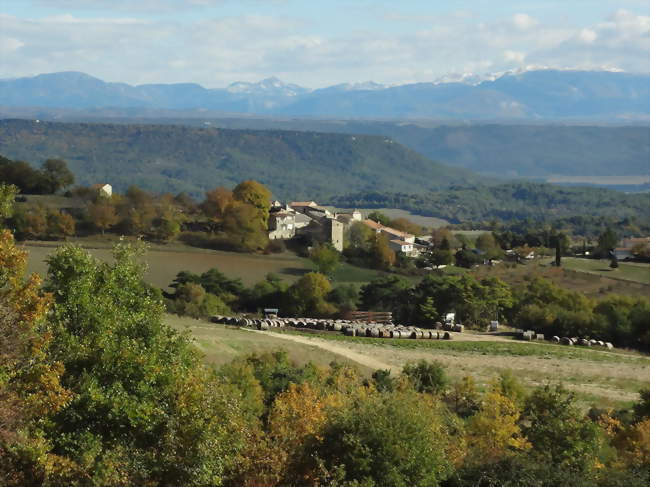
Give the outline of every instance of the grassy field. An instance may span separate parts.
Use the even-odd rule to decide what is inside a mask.
[[[642,263],[619,262],[619,266],[616,270],[609,267],[610,261],[608,260],[569,258],[563,258],[562,263],[565,268],[573,270],[597,275],[614,279],[620,279],[647,284],[650,284],[650,264]]]
[[[482,266],[476,270],[478,277],[497,277],[514,286],[524,285],[531,278],[538,276],[546,278],[565,288],[582,292],[593,298],[603,297],[609,294],[618,294],[634,296],[650,296],[650,286],[641,282],[624,280],[621,275],[614,272],[592,273],[570,269],[572,262],[579,259],[571,259],[563,258],[563,268],[557,268],[547,264],[551,261],[533,262],[513,267],[502,265],[492,267]]]
[[[445,366],[449,375],[456,380],[468,375],[475,378],[479,387],[487,389],[500,371],[510,369],[525,386],[532,387],[548,383],[561,382],[575,392],[582,406],[586,408],[595,405],[602,407],[623,407],[637,400],[639,389],[650,387],[650,357],[632,352],[618,351],[610,352],[596,349],[574,348],[544,343],[473,341],[462,341],[470,338],[455,333],[453,341],[382,340],[367,338],[356,338],[335,334],[325,334],[310,338],[317,341],[333,342],[355,353],[382,360],[398,372],[406,362],[420,359],[441,361]]]
[[[254,353],[260,353],[278,350],[285,350],[293,361],[302,364],[312,362],[322,366],[327,366],[333,361],[349,363],[357,366],[366,376],[373,372],[368,368],[351,361],[340,355],[326,351],[314,346],[293,344],[282,339],[237,328],[213,324],[203,321],[172,315],[165,315],[165,322],[178,331],[190,333],[194,344],[201,350],[207,363],[218,366],[229,362],[238,356]]]
[[[251,285],[263,279],[269,273],[276,273],[286,280],[294,281],[310,269],[309,261],[289,253],[266,255],[257,255],[218,251],[204,250],[180,246],[171,247],[153,246],[148,252],[145,259],[149,267],[146,280],[157,287],[166,288],[180,270],[186,270],[200,274],[211,268],[215,267],[229,276],[241,278],[246,285]],[[45,260],[61,243],[39,243],[27,243],[26,248],[29,252],[28,271],[43,274],[47,271]],[[87,248],[97,258],[107,261],[111,259],[111,244],[85,241],[80,244]]]
[[[479,388],[486,390],[502,370],[510,369],[524,385],[531,387],[559,381],[575,392],[582,406],[623,407],[637,400],[639,389],[650,387],[650,357],[632,352],[567,347],[544,343],[528,343],[505,340],[495,341],[474,341],[470,335],[454,334],[453,341],[427,341],[356,338],[335,334],[315,334],[292,331],[258,333],[191,319],[167,316],[166,321],[176,329],[189,332],[208,363],[217,365],[225,363],[239,355],[280,349],[286,350],[292,359],[300,363],[310,361],[325,366],[333,360],[354,363],[366,377],[376,368],[390,368],[396,375],[406,362],[423,359],[439,361],[445,365],[448,374],[453,380],[469,375],[474,377]]]
[[[263,279],[269,273],[276,273],[283,279],[290,282],[297,280],[301,275],[312,270],[311,261],[291,253],[259,255],[199,249],[178,244],[151,245],[145,258],[149,267],[147,278],[150,283],[158,287],[165,288],[170,284],[179,271],[186,270],[197,273],[201,273],[211,268],[215,267],[229,276],[241,278],[245,285],[251,285]],[[28,271],[44,275],[47,268],[45,260],[61,243],[57,242],[28,242],[25,246],[29,253]],[[334,283],[348,283],[363,284],[383,274],[379,271],[357,267],[343,262],[333,276]],[[111,261],[111,249],[115,240],[96,238],[92,240],[78,239],[74,241],[88,250],[97,257],[105,261]]]

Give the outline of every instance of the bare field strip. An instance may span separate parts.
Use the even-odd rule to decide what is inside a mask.
[[[551,183],[569,183],[578,184],[582,183],[586,184],[605,185],[640,185],[650,182],[650,175],[639,175],[617,176],[577,176],[560,175],[556,176],[551,176],[546,179],[546,182]]]

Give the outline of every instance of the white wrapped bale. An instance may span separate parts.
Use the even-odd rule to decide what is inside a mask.
[[[553,336],[552,338],[551,336],[551,341],[554,343],[560,343],[560,338],[557,336]]]

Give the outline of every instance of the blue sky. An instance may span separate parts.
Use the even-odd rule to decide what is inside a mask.
[[[389,84],[430,81],[511,70],[539,68],[614,69],[635,72],[650,72],[650,0],[518,0],[404,0],[400,2],[379,0],[162,0],[3,0],[0,4],[0,77],[14,77],[66,70],[82,71],[108,81],[121,81],[133,84],[160,82],[196,82],[208,87],[221,87],[235,81],[255,81],[272,76],[313,88],[346,82],[374,81]]]

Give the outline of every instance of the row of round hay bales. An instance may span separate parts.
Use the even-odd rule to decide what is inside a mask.
[[[552,342],[557,343],[564,345],[571,346],[578,345],[576,346],[595,347],[600,347],[608,349],[612,349],[614,348],[613,344],[609,342],[605,342],[601,340],[579,338],[577,337],[564,337],[554,336],[550,338]]]
[[[261,330],[267,330],[271,328],[285,327],[284,320],[276,319],[260,319],[241,317],[235,317],[221,316],[217,315],[212,317],[211,322],[234,326],[253,328]]]
[[[435,328],[439,330],[440,329],[448,331],[459,332],[463,332],[464,330],[464,325],[457,323],[453,323],[447,322],[443,324],[438,322],[435,324]]]
[[[452,335],[448,331],[432,330],[426,330],[415,327],[381,323],[341,320],[302,318],[286,318],[260,319],[241,317],[213,316],[212,321],[216,323],[267,330],[273,328],[291,327],[316,330],[341,332],[348,336],[353,336],[379,338],[433,339],[451,339]],[[457,325],[458,331],[463,331],[462,325]]]

